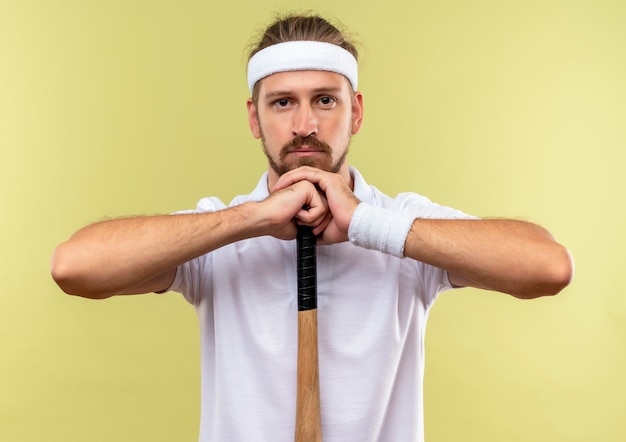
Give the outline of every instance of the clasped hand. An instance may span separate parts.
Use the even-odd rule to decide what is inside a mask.
[[[348,228],[353,213],[359,203],[346,180],[339,174],[327,172],[314,168],[305,166],[288,172],[282,175],[270,191],[270,195],[264,202],[268,214],[271,218],[273,227],[271,235],[281,239],[293,239],[296,235],[296,224],[311,226],[320,244],[330,244],[347,241]]]

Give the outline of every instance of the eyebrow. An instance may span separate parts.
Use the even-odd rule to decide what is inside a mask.
[[[269,100],[281,97],[293,95],[293,90],[274,90],[276,91],[271,91],[264,95],[264,99]],[[319,87],[321,88],[316,88],[311,91],[314,95],[327,94],[338,94],[342,91],[340,87]]]

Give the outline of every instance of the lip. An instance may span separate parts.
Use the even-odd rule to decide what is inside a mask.
[[[323,153],[323,150],[308,148],[299,148],[301,149],[292,150],[287,153],[292,154],[300,156],[308,156]]]

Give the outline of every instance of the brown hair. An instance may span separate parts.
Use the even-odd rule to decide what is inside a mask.
[[[253,44],[248,56],[248,60],[258,52],[267,47],[280,43],[292,41],[316,41],[334,44],[348,51],[358,60],[358,53],[355,43],[348,39],[347,31],[342,31],[336,26],[320,16],[312,14],[293,14],[291,15],[281,16],[277,17],[271,25],[267,27],[258,41]],[[253,88],[252,97],[253,102],[256,103],[258,98],[259,81]]]

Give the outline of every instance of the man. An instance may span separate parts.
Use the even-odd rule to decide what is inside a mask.
[[[357,52],[337,28],[318,16],[289,16],[272,23],[250,56],[247,79],[252,96],[247,103],[251,135],[262,140],[269,167],[251,194],[235,198],[228,208],[216,198],[202,198],[196,211],[170,215],[111,220],[84,227],[56,249],[52,264],[53,277],[65,292],[91,298],[172,290],[180,292],[197,309],[202,335],[202,411],[200,437],[202,441],[292,440],[294,434],[297,342],[295,237],[297,224],[311,226],[318,239],[318,300],[321,407],[324,441],[423,441],[422,385],[425,320],[438,293],[454,287],[470,286],[503,292],[523,299],[556,294],[568,284],[573,272],[570,254],[540,226],[515,220],[479,220],[410,192],[390,198],[371,186],[345,161],[351,136],[359,132],[363,115],[363,96],[357,89]]]

